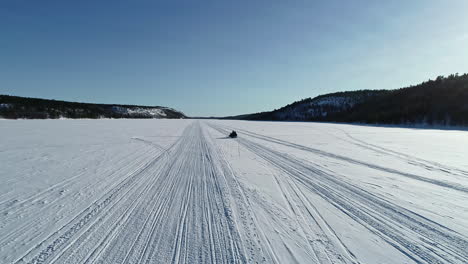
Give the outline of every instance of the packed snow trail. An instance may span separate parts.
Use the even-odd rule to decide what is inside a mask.
[[[448,182],[438,181],[440,180],[426,178],[422,176],[417,175],[401,171],[397,169],[385,167],[380,165],[357,160],[353,158],[340,155],[297,144],[274,138],[261,135],[244,130],[240,129],[243,132],[251,137],[278,144],[285,146],[307,151],[319,155],[325,156],[342,161],[368,167],[374,169],[399,175],[414,179],[421,181],[430,183],[444,187],[468,193],[468,186],[461,186],[461,185]],[[442,165],[438,165],[438,170],[444,171]],[[461,171],[463,174],[468,175],[468,172]],[[225,133],[229,130],[222,130],[223,133]],[[414,160],[410,160],[411,162],[416,163]]]
[[[239,235],[232,219],[229,219],[228,208],[222,192],[225,184],[213,164],[211,154],[208,149],[198,121],[188,127],[178,142],[115,188],[72,221],[20,258],[17,262],[38,263],[157,263],[233,263],[245,262],[243,249],[240,244]]]
[[[394,247],[418,263],[462,263],[468,259],[468,238],[452,230],[392,203],[354,185],[327,173],[319,164],[306,163],[293,157],[266,147],[245,138],[237,139],[242,145],[280,169],[294,181],[318,194],[341,211],[358,222],[364,225],[372,232],[377,234]],[[244,130],[250,136],[282,144],[286,142],[266,137],[262,137]],[[229,130],[214,126],[213,127],[225,135]],[[293,147],[299,147],[295,144],[289,145]],[[309,148],[304,147],[307,151]]]
[[[67,120],[62,123],[50,121],[21,121],[5,128],[6,133],[19,134],[17,143],[1,142],[0,159],[6,168],[0,175],[11,187],[0,186],[0,263],[281,263],[465,263],[468,258],[468,207],[467,168],[423,158],[364,141],[350,134],[348,127],[316,125],[311,128],[330,132],[328,139],[343,142],[352,150],[368,151],[370,156],[355,157],[327,145],[319,145],[320,141],[294,141],[265,134],[262,127],[272,126],[281,131],[285,123],[268,124],[252,122],[186,120],[162,121],[99,120],[77,121]],[[51,125],[69,132],[67,137],[31,139],[31,134],[23,133],[19,127],[34,128],[39,136]],[[288,130],[296,133],[309,128],[304,124],[288,124]],[[239,132],[236,140],[226,137],[233,129]],[[372,159],[374,154],[389,162],[384,164]],[[87,125],[86,131],[76,128]]]

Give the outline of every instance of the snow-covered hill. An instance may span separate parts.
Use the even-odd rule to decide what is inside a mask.
[[[334,114],[347,112],[353,109],[357,105],[375,96],[376,96],[386,92],[383,91],[364,90],[366,91],[346,92],[342,92],[324,95],[313,98],[308,98],[291,104],[276,110],[269,112],[265,112],[243,116],[239,119],[264,120],[294,121],[317,120],[326,119]]]
[[[119,105],[99,104],[81,103],[41,99],[19,97],[13,96],[0,95],[0,117],[13,119],[18,118],[41,119],[72,118],[166,118],[173,119],[186,118],[186,116],[181,112],[169,107],[153,106]]]
[[[302,100],[273,111],[230,117],[225,119],[269,120],[282,121],[313,121],[346,122],[389,124],[420,124],[431,125],[468,126],[468,74],[460,75],[456,74],[445,77],[441,76],[414,86],[393,90],[365,90],[333,93]]]
[[[134,117],[157,118],[166,118],[172,114],[169,114],[170,111],[173,114],[177,114],[177,113],[182,116],[184,115],[183,113],[171,108],[163,107],[142,107],[136,106],[132,107],[124,106],[113,106],[112,109],[113,112],[116,113],[126,116]]]
[[[332,113],[347,111],[354,107],[355,105],[364,101],[368,97],[364,95],[360,96],[352,96],[345,94],[332,94],[330,95],[326,95],[314,98],[315,99],[306,100],[285,107],[275,113],[275,117],[281,120],[307,120],[312,118],[316,118],[325,117]],[[366,95],[370,96],[375,93],[370,92]]]

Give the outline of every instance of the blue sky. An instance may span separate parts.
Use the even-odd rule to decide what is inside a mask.
[[[300,99],[330,92],[361,89],[389,89],[407,86],[441,75],[468,72],[468,0],[455,0],[331,1],[229,1],[83,0],[79,1],[49,0],[2,0],[0,6],[0,94],[5,94],[89,102],[171,106],[192,116],[227,115],[247,113],[274,109]]]

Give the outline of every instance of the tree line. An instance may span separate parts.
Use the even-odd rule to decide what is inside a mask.
[[[453,74],[448,76],[439,76],[433,80],[429,80],[420,84],[394,90],[366,90],[343,92],[323,95],[313,98],[308,98],[269,112],[264,112],[230,118],[236,119],[286,121],[315,121],[338,122],[352,122],[374,124],[415,124],[468,126],[468,74]],[[314,103],[325,98],[349,98],[353,105],[344,104],[340,105]]]

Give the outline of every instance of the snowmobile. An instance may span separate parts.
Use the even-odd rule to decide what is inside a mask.
[[[232,131],[229,135],[230,138],[236,138],[237,136],[237,135],[236,131]]]

